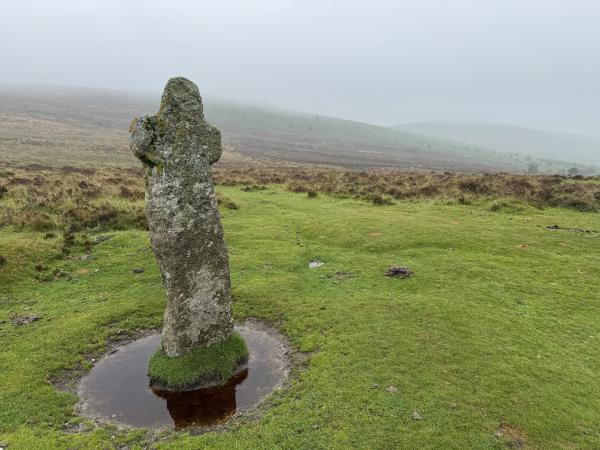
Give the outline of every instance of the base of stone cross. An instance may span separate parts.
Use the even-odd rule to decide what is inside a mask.
[[[247,368],[248,356],[248,349],[243,338],[235,331],[226,341],[206,347],[198,347],[179,357],[168,357],[161,348],[150,358],[148,372],[151,386],[156,389],[176,391],[187,391],[214,386],[224,385],[233,377]]]

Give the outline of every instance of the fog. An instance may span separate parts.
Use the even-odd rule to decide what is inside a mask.
[[[404,1],[308,0],[204,1],[182,0],[88,0],[3,0],[0,4],[0,83],[70,85],[159,92],[169,76],[184,75],[195,81],[204,95],[271,104],[279,107],[387,125],[430,120],[468,120],[489,121],[600,136],[600,2],[585,0],[422,0]]]

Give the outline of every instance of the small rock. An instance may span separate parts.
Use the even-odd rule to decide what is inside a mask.
[[[4,450],[10,445],[7,442],[0,442],[0,450]]]
[[[398,391],[398,390],[395,386],[392,385],[388,386],[385,390],[387,391],[385,392],[394,393]]]
[[[504,437],[504,433],[501,431],[499,430],[495,432],[495,436],[499,438],[500,438]]]
[[[110,236],[108,236],[100,235],[95,238],[95,242],[98,244],[106,241],[110,239]]]
[[[408,267],[404,266],[392,266],[385,272],[385,276],[389,277],[406,278],[412,275],[412,272]]]
[[[15,325],[20,326],[25,324],[29,324],[36,321],[40,319],[40,316],[34,314],[32,315],[24,315],[14,316],[11,320],[12,324]]]
[[[372,388],[376,389],[379,388],[379,384],[374,383],[373,385],[372,383]]]
[[[309,264],[309,268],[316,268],[320,267],[324,265],[324,263],[319,261],[311,261]]]
[[[137,274],[142,273],[144,272],[144,268],[138,267],[140,268],[136,268],[132,269],[132,272]]]
[[[78,258],[81,261],[89,261],[93,259],[91,255],[83,255]]]
[[[420,414],[418,412],[414,411],[412,413],[412,418],[415,420],[422,420],[422,418]]]

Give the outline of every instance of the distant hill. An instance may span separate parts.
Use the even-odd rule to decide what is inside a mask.
[[[537,158],[557,160],[587,164],[600,165],[600,139],[581,135],[553,132],[508,125],[479,122],[423,122],[401,125],[396,128],[406,131],[424,134],[494,151],[508,153],[517,153]]]
[[[320,164],[362,169],[384,167],[411,169],[468,171],[527,171],[527,161],[523,158],[468,146],[448,140],[408,131],[322,116],[210,98],[205,100],[205,114],[208,120],[221,129],[226,150],[225,160],[258,160],[274,163]],[[128,126],[133,117],[144,114],[152,114],[158,109],[160,94],[77,88],[0,86],[0,163],[88,166],[102,165],[128,167],[138,165],[128,149]],[[566,170],[567,166],[558,164],[551,170]]]

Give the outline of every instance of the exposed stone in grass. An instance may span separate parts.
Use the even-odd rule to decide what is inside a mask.
[[[408,267],[404,266],[392,266],[385,272],[385,276],[389,277],[402,278],[406,278],[412,276],[413,273]]]
[[[24,325],[26,324],[30,324],[40,319],[41,318],[40,316],[35,314],[30,314],[32,315],[18,315],[14,316],[10,319],[12,324],[18,326]]]
[[[419,420],[419,421],[423,419],[421,415],[416,411],[414,411],[413,410],[412,415],[413,420]]]

